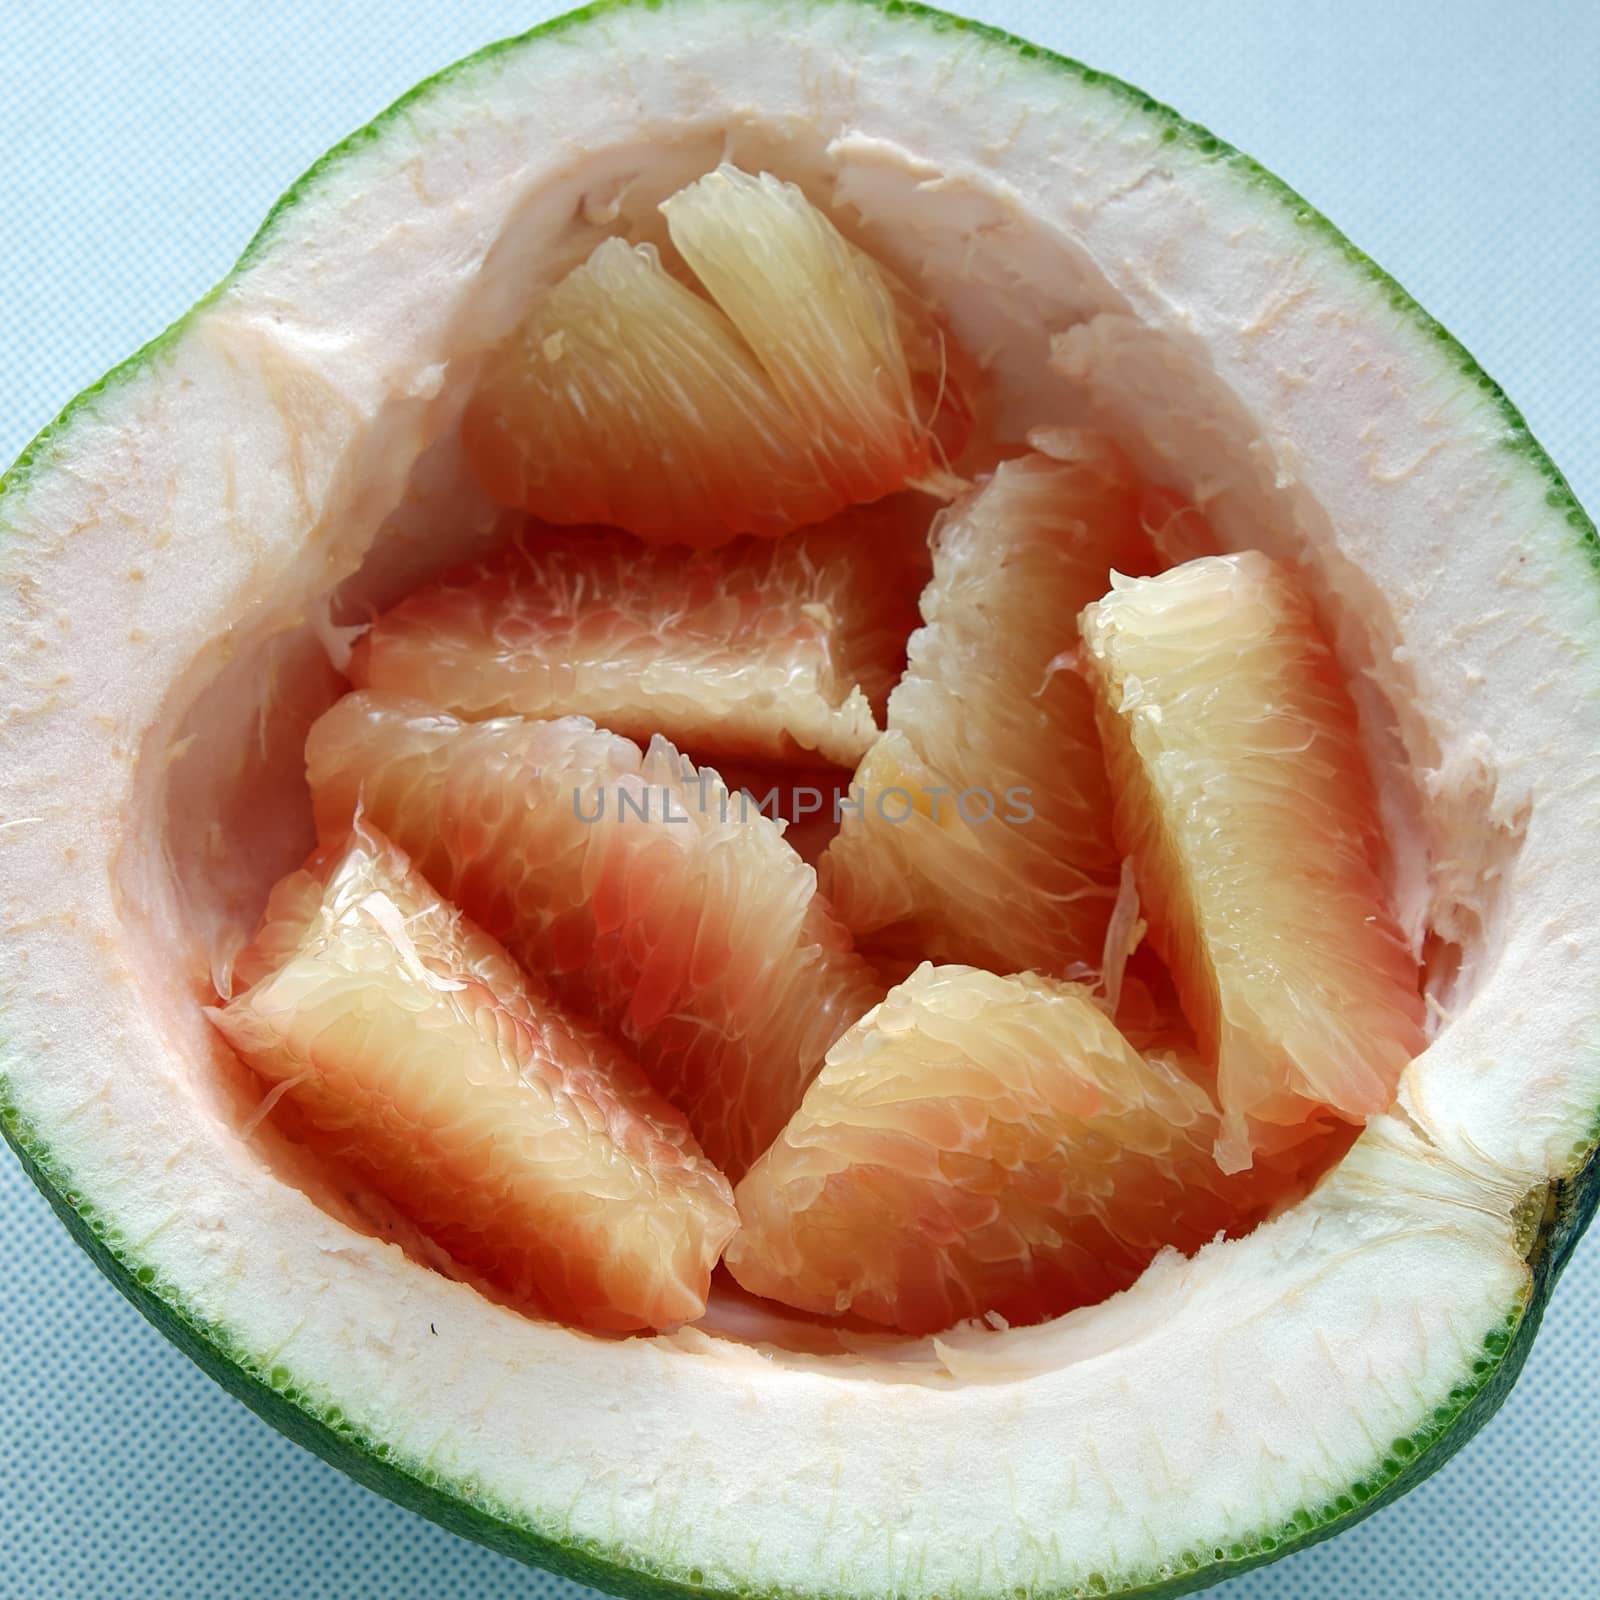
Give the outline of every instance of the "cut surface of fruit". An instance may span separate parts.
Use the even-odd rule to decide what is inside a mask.
[[[349,675],[357,685],[416,697],[466,718],[582,716],[641,743],[658,733],[701,754],[810,759],[853,766],[879,731],[875,718],[901,668],[927,563],[926,526],[933,502],[908,494],[894,497],[777,541],[746,539],[708,553],[672,546],[645,547],[624,532],[529,526],[500,554],[417,592],[378,621],[355,647]]]
[[[926,309],[847,240],[795,185],[724,165],[663,204],[672,241],[709,292],[710,301],[669,275],[655,246],[612,239],[547,293],[505,354],[492,366],[466,419],[464,444],[490,494],[551,521],[613,524],[646,538],[711,547],[742,533],[773,536],[911,485],[949,491],[946,450],[964,443],[966,401],[949,377],[945,338]]]
[[[509,717],[472,725],[413,701],[366,692],[345,697],[317,721],[307,744],[307,762],[320,836],[338,836],[358,809],[411,853],[423,875],[577,1011],[597,1018],[630,1045],[657,1089],[684,1112],[706,1154],[731,1177],[742,1173],[782,1127],[836,1036],[882,996],[882,988],[815,890],[815,873],[786,845],[776,824],[726,789],[711,769],[695,769],[664,739],[647,750],[578,718],[537,722]]]
[[[1424,1045],[1418,966],[1395,925],[1381,875],[1383,839],[1353,704],[1303,588],[1293,573],[1257,552],[1197,559],[1152,579],[1118,579],[1113,592],[1084,612],[1082,628],[1112,778],[1118,838],[1133,860],[1152,938],[1171,971],[1205,1058],[1216,1063],[1217,1093],[1227,1118],[1218,1155],[1229,1169],[1249,1165],[1251,1149],[1324,1107],[1361,1121],[1389,1105],[1402,1070]]]
[[[821,868],[824,890],[865,948],[1015,971],[1032,969],[1059,974],[1099,963],[1120,869],[1090,692],[1067,658],[1077,643],[1072,618],[1107,587],[1111,569],[1148,573],[1158,561],[1141,518],[1142,492],[1126,463],[1107,440],[1080,433],[1072,461],[1032,455],[1003,463],[986,485],[945,513],[934,534],[934,575],[920,602],[925,624],[910,641],[908,670],[888,701],[887,729],[857,770],[860,807],[847,814]]]
[[[1467,355],[1303,201],[1235,151],[1114,80],[907,4],[758,0],[609,2],[442,73],[319,163],[274,212],[238,269],[168,333],[74,403],[0,483],[0,665],[7,686],[0,724],[0,1129],[115,1285],[235,1394],[363,1482],[491,1547],[637,1599],[1172,1595],[1329,1536],[1418,1482],[1479,1427],[1509,1388],[1600,1187],[1600,892],[1577,846],[1600,835],[1600,614],[1593,529],[1513,409]],[[959,465],[1013,453],[1042,427],[1091,424],[1112,433],[1140,476],[1201,509],[1221,551],[1259,548],[1303,572],[1358,708],[1394,862],[1396,919],[1428,961],[1432,1039],[1343,1157],[1306,1196],[1243,1236],[1157,1258],[1128,1290],[1039,1325],[909,1337],[735,1297],[716,1273],[706,1317],[667,1334],[613,1338],[521,1314],[388,1242],[287,1139],[244,1134],[262,1089],[200,1011],[216,955],[244,945],[272,886],[315,842],[303,755],[310,722],[342,691],[309,618],[356,619],[485,551],[516,516],[483,494],[461,426],[488,358],[602,237],[668,246],[659,203],[724,161],[791,180],[931,304],[983,367],[985,433]],[[460,836],[509,832],[526,799],[507,763],[502,810],[461,807]],[[1127,960],[1118,1013],[1132,1036],[1136,987],[1162,988],[1141,947]],[[751,903],[745,957],[791,912]],[[584,855],[598,882],[646,892],[647,877]],[[720,838],[705,854],[744,881],[743,848]]]
[[[521,1305],[600,1329],[664,1328],[702,1314],[713,1267],[736,1222],[727,1182],[700,1153],[681,1114],[665,1103],[616,1043],[539,995],[500,946],[440,900],[393,845],[365,824],[275,887],[258,934],[234,970],[245,988],[209,1014],[225,1037],[273,1090],[296,1135],[370,1184],[464,1265]]]
[[[1027,974],[1005,978],[970,967],[923,965],[835,1044],[795,1117],[735,1190],[742,1225],[725,1259],[745,1288],[812,1312],[849,1312],[917,1333],[993,1313],[1012,1323],[1037,1321],[1127,1288],[1165,1245],[1190,1252],[1223,1232],[1241,1232],[1296,1195],[1289,1183],[1260,1174],[1253,1183],[1222,1175],[1211,1156],[1219,1119],[1207,1095],[1170,1061],[1138,1054],[1083,987]]]

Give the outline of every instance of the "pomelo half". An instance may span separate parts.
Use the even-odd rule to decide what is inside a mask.
[[[477,56],[426,84],[315,167],[274,212],[233,273],[173,330],[67,408],[4,478],[0,882],[5,921],[4,1130],[65,1220],[122,1289],[236,1394],[363,1481],[494,1547],[629,1594],[1040,1596],[1183,1590],[1331,1534],[1426,1475],[1491,1412],[1520,1367],[1557,1274],[1595,1203],[1600,1104],[1600,893],[1574,850],[1600,830],[1600,598],[1594,529],[1506,399],[1446,334],[1298,197],[1214,137],[1104,75],[910,4],[807,0],[642,0],[598,7]],[[1243,1237],[1156,1262],[1122,1295],[1030,1329],[960,1329],[934,1342],[825,1331],[740,1303],[670,1336],[606,1339],[518,1315],[350,1226],[325,1183],[284,1144],[244,1134],[261,1092],[200,1011],[277,881],[314,843],[302,768],[305,729],[342,688],[318,637],[331,591],[395,599],[467,558],[496,515],[462,456],[460,424],[485,362],[526,317],[530,290],[557,282],[607,237],[661,243],[659,203],[727,160],[792,181],[949,318],[952,337],[985,360],[999,430],[1087,420],[1112,433],[1142,477],[1203,509],[1220,546],[1298,563],[1352,692],[1390,846],[1386,876],[1399,930],[1425,961],[1431,1039],[1349,1152],[1307,1198]]]

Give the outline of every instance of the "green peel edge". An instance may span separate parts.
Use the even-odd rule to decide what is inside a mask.
[[[69,1231],[121,1293],[214,1380],[280,1431],[359,1482],[461,1536],[516,1559],[623,1597],[726,1596],[728,1600],[808,1600],[822,1592],[786,1588],[726,1589],[705,1583],[699,1569],[606,1548],[592,1540],[534,1526],[486,1497],[475,1485],[390,1456],[388,1446],[359,1432],[337,1410],[297,1388],[287,1366],[259,1362],[222,1329],[193,1314],[103,1223],[18,1108],[8,1077],[0,1073],[0,1132]],[[1018,1589],[1013,1600],[1091,1600],[1098,1596],[1177,1596],[1205,1588],[1339,1533],[1406,1492],[1464,1444],[1500,1406],[1522,1368],[1551,1290],[1600,1200],[1599,1113],[1589,1139],[1573,1145],[1574,1175],[1549,1184],[1528,1253],[1531,1287],[1486,1337],[1468,1375],[1415,1433],[1393,1442],[1374,1472],[1315,1508],[1225,1547],[1187,1552],[1155,1571],[1093,1575],[1072,1589]],[[933,29],[981,38],[1125,101],[1162,125],[1162,139],[1234,168],[1327,242],[1444,352],[1455,369],[1494,404],[1504,422],[1501,447],[1546,480],[1546,507],[1565,521],[1600,578],[1600,534],[1514,404],[1460,343],[1399,284],[1293,188],[1253,159],[1131,84],[1000,30],[911,0],[811,0],[812,5],[852,5]],[[178,319],[74,398],[29,442],[0,481],[0,523],[69,432],[125,381],[160,362],[192,320],[266,254],[287,215],[316,191],[330,171],[443,86],[508,54],[611,15],[666,9],[680,0],[598,0],[523,33],[494,42],[422,81],[319,158],[277,201],[228,274]],[[955,1590],[942,1600],[966,1600]]]
[[[674,1596],[724,1597],[728,1600],[819,1600],[829,1592],[792,1587],[726,1588],[705,1582],[699,1569],[533,1525],[487,1496],[474,1484],[392,1456],[388,1446],[365,1435],[329,1404],[296,1386],[289,1366],[261,1361],[222,1329],[195,1314],[99,1218],[16,1104],[9,1078],[0,1073],[0,1132],[63,1223],[118,1290],[154,1325],[216,1381],[275,1428],[370,1489],[454,1532],[505,1555],[616,1595],[651,1600]],[[1188,1551],[1155,1570],[1093,1575],[1072,1588],[1017,1588],[1011,1600],[1090,1600],[1103,1596],[1175,1597],[1205,1588],[1340,1533],[1417,1485],[1460,1448],[1504,1402],[1530,1350],[1548,1296],[1600,1201],[1600,1152],[1592,1148],[1576,1175],[1550,1183],[1528,1257],[1532,1281],[1487,1336],[1468,1373],[1415,1432],[1394,1440],[1374,1470],[1320,1505],[1223,1547]],[[951,1589],[941,1600],[994,1600],[987,1591]]]

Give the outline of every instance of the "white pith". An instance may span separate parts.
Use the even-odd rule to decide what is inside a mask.
[[[473,1484],[510,1516],[629,1561],[742,1588],[989,1593],[1155,1571],[1325,1504],[1440,1405],[1527,1285],[1510,1211],[1530,1186],[1569,1169],[1600,1105],[1600,897],[1577,864],[1600,822],[1600,588],[1535,469],[1505,447],[1506,420],[1367,276],[1238,169],[1203,157],[1126,99],[988,41],[842,4],[681,2],[607,16],[465,70],[330,168],[252,263],[160,356],[82,414],[0,510],[6,714],[0,744],[5,1069],[21,1112],[161,1287],[406,1461]],[[785,1353],[710,1331],[610,1342],[521,1319],[343,1224],[299,1189],[274,1154],[236,1134],[252,1103],[199,1012],[219,939],[298,850],[303,821],[253,769],[262,749],[293,775],[292,699],[332,692],[315,637],[292,638],[267,669],[262,639],[312,621],[388,519],[397,554],[359,580],[386,598],[454,553],[420,543],[446,505],[462,543],[494,521],[463,503],[448,441],[479,349],[512,325],[531,286],[554,279],[613,226],[642,237],[655,201],[725,156],[805,182],[897,270],[947,305],[964,342],[994,363],[1013,426],[1078,418],[1089,395],[1154,477],[1200,497],[1225,542],[1305,559],[1371,719],[1407,926],[1463,946],[1434,1045],[1405,1075],[1399,1115],[1380,1120],[1312,1199],[1246,1239],[1158,1264],[1128,1295],[1044,1327],[842,1354]],[[212,869],[250,820],[257,854],[231,876]],[[194,702],[228,664],[230,705]]]

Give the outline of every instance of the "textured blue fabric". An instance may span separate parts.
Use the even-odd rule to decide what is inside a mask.
[[[1591,509],[1600,507],[1600,415],[1592,387],[1600,365],[1600,175],[1591,138],[1600,68],[1600,11],[1577,0],[1504,6],[1495,0],[1226,0],[969,3],[973,12],[1137,82],[1263,160],[1326,211],[1460,336],[1513,395]],[[519,0],[243,4],[243,0],[4,0],[0,5],[0,353],[0,460],[9,460],[67,398],[175,317],[224,271],[277,194],[325,147],[425,74],[485,41],[526,28],[560,8]],[[580,1590],[459,1541],[366,1492],[282,1439],[202,1377],[100,1279],[8,1158],[0,1162],[0,1595],[40,1600],[204,1595],[243,1600],[368,1597],[581,1595]],[[1579,1600],[1600,1591],[1600,1525],[1589,1486],[1600,1429],[1600,1236],[1579,1250],[1518,1391],[1470,1449],[1410,1497],[1335,1542],[1234,1583],[1237,1599],[1510,1596]]]

